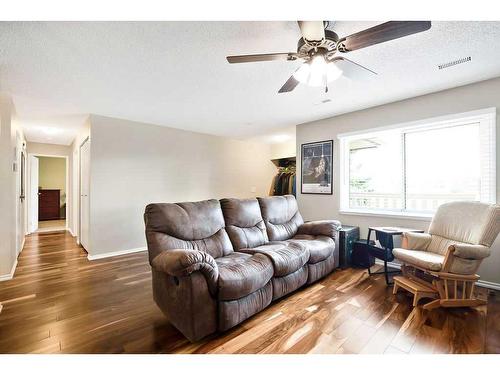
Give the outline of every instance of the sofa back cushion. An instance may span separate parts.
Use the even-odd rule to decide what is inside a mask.
[[[298,227],[304,223],[303,219],[299,212],[296,200],[293,195],[286,195],[284,196],[275,196],[263,198],[258,198],[262,216],[266,226],[268,237],[270,241],[281,241],[290,239],[297,233]]]
[[[259,204],[257,199],[245,199],[225,198],[220,201],[226,225],[226,230],[232,243],[234,249],[237,250],[244,248],[253,248],[269,242],[264,221],[262,217]]]
[[[146,237],[151,262],[161,251],[172,249],[192,249],[205,252],[216,258],[224,256],[234,251],[226,231],[224,219],[219,201],[212,199],[207,201],[178,203],[159,203],[146,205],[144,217],[146,228]]]

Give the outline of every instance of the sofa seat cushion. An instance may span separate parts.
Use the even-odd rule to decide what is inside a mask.
[[[274,272],[272,263],[264,254],[248,254],[235,252],[226,256],[215,259],[219,269],[218,290],[218,300],[233,300],[244,297],[252,293],[265,286],[270,280]]]
[[[309,258],[309,252],[303,244],[296,242],[296,243],[280,241],[275,241],[250,249],[240,249],[239,251],[251,254],[262,254],[268,257],[272,262],[274,269],[274,277],[280,277],[293,273],[303,267],[307,262]]]
[[[273,288],[273,300],[278,299],[296,290],[305,284],[307,280],[308,276],[307,264],[298,270],[292,273],[282,277],[273,277],[271,280]]]
[[[271,303],[273,295],[273,290],[271,282],[268,282],[264,287],[242,298],[228,301],[218,301],[218,313],[219,317],[218,328],[221,331],[225,331],[235,326],[255,314],[263,310]]]
[[[332,254],[331,256],[324,260],[316,263],[307,265],[308,269],[308,273],[307,284],[311,284],[331,273],[335,267],[335,256]]]
[[[416,250],[411,250],[399,248],[394,248],[393,251],[395,258],[405,263],[417,266],[418,267],[434,271],[440,271],[442,267],[444,260],[444,256],[442,255],[426,251]]]
[[[302,245],[306,247],[310,254],[308,264],[314,264],[323,261],[328,258],[334,253],[335,247],[335,241],[331,238],[326,236],[318,235],[319,236],[301,234],[303,235],[295,235],[292,239],[285,241],[291,243],[297,243]]]

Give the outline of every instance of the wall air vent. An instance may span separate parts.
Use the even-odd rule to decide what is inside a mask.
[[[460,64],[468,62],[472,61],[471,60],[471,56],[470,56],[468,57],[467,57],[452,61],[442,64],[438,65],[438,69],[440,70],[454,66]]]

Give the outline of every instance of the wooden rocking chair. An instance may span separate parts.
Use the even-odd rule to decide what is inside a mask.
[[[440,307],[478,306],[486,302],[476,298],[474,294],[474,286],[479,277],[476,273],[483,259],[490,255],[490,248],[500,230],[500,206],[474,202],[454,202],[440,205],[430,225],[428,233],[403,233],[402,248],[393,248],[393,253],[396,259],[403,263],[402,269],[403,275],[394,277],[394,295],[401,288],[414,294],[413,306],[417,305],[419,299],[426,297],[434,298],[434,300],[424,305],[424,309],[430,309]]]

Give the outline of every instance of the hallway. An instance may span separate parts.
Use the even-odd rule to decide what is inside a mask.
[[[37,232],[39,233],[43,232],[56,231],[65,230],[66,228],[66,220],[64,219],[62,220],[53,220],[39,221],[38,226]]]
[[[86,253],[68,232],[34,234],[28,236],[14,278],[0,284],[0,302],[3,306],[0,316],[0,353],[193,353],[257,353],[451,353],[500,352],[500,293],[489,294],[489,305],[474,309],[439,309],[427,312],[419,308],[411,309],[409,297],[401,293],[394,297],[380,277],[368,278],[364,270],[349,269],[336,271],[325,279],[271,305],[264,311],[224,334],[193,344],[188,342],[168,321],[156,306],[152,296],[150,268],[145,252],[88,262]],[[486,298],[486,290],[480,289],[481,296]]]

